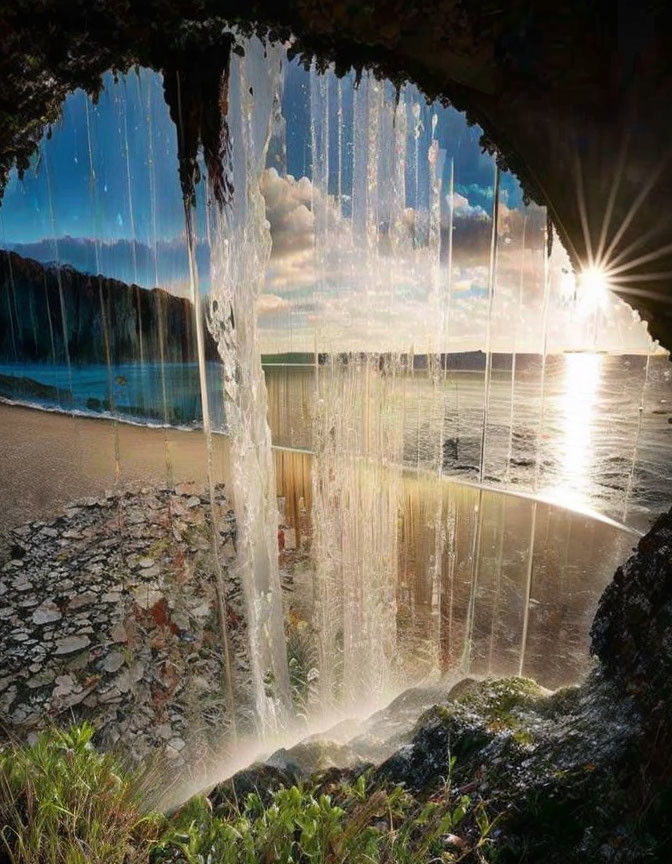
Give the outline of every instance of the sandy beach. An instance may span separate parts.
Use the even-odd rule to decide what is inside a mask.
[[[175,484],[191,481],[203,482],[207,475],[207,449],[203,432],[145,427],[101,419],[69,415],[0,403],[0,497],[3,503],[0,509],[0,538],[12,527],[31,520],[45,520],[55,517],[64,505],[82,497],[103,495],[106,490],[144,484],[168,482]],[[226,438],[214,435],[213,460],[216,482],[226,481],[227,451]]]

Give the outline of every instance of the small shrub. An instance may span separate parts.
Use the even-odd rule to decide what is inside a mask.
[[[193,799],[173,819],[172,826],[153,852],[154,864],[305,864],[427,864],[435,862],[483,861],[492,828],[484,806],[463,795],[451,796],[448,785],[431,801],[418,802],[400,786],[368,789],[366,777],[361,776],[354,785],[339,784],[328,794],[297,786],[276,790],[268,807],[257,793],[249,794],[242,804],[226,803],[214,813],[207,799]],[[464,827],[464,837],[457,834]]]

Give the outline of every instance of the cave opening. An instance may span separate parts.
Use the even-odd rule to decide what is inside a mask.
[[[9,539],[3,708],[10,726],[28,729],[50,714],[95,718],[100,746],[124,746],[137,762],[159,751],[183,778],[172,801],[250,763],[255,752],[358,716],[360,721],[408,692],[423,692],[402,724],[406,735],[419,715],[460,680],[523,677],[553,691],[595,674],[589,650],[590,625],[604,588],[668,498],[669,360],[632,309],[609,290],[610,274],[592,263],[577,277],[545,207],[533,202],[457,109],[367,71],[338,75],[329,64],[292,61],[283,45],[252,36],[211,70],[137,69],[105,75],[95,99],[80,89],[66,96],[61,123],[46,131],[21,177],[11,173],[2,202],[0,389],[8,503],[1,527]],[[381,762],[393,752],[388,743],[351,750],[363,728],[355,724],[328,759],[341,768],[355,758]],[[216,123],[198,107],[216,105]]]

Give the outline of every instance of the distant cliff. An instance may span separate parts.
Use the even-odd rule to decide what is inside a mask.
[[[192,302],[160,289],[149,290],[113,279],[83,273],[68,266],[45,265],[12,252],[0,251],[0,362],[66,362],[68,357],[73,364],[107,363],[107,351],[112,365],[137,361],[156,362],[163,356],[166,362],[194,362],[197,358]],[[206,327],[206,359],[218,359],[216,346]]]

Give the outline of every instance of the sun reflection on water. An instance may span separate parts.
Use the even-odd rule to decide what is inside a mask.
[[[542,492],[543,497],[557,504],[574,509],[585,509],[589,499],[591,453],[593,425],[596,402],[602,374],[602,355],[590,353],[565,354],[565,369],[562,395],[560,399],[561,437],[558,452],[558,474],[555,482]]]

